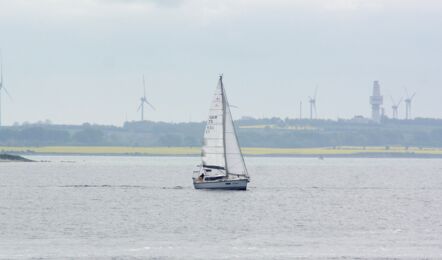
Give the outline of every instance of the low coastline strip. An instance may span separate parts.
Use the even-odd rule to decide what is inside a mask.
[[[262,148],[246,147],[242,149],[245,156],[276,156],[299,157],[355,157],[382,158],[389,157],[428,158],[442,158],[442,148],[437,148],[399,147],[334,147],[312,148]],[[129,147],[107,146],[53,146],[31,147],[14,147],[0,146],[0,153],[28,155],[119,155],[142,156],[200,156],[200,147]]]

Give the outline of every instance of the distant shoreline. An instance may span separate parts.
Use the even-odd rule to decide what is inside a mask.
[[[392,147],[334,147],[312,148],[253,148],[247,147],[242,149],[244,155],[251,157],[283,157],[306,158],[442,158],[442,148]],[[97,156],[200,156],[200,147],[128,147],[106,146],[54,146],[32,147],[4,147],[0,146],[0,154],[37,155],[53,155],[76,156],[80,155]]]
[[[18,155],[13,155],[4,153],[0,153],[0,162],[33,162],[33,161]]]

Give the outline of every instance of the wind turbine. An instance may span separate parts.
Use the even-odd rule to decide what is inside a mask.
[[[405,91],[407,96],[405,100],[406,106],[406,120],[410,120],[412,119],[411,116],[411,110],[412,102],[416,94],[416,92],[412,95],[410,97],[406,88]]]
[[[302,120],[302,101],[300,101],[299,108],[299,119]]]
[[[140,104],[137,111],[140,111],[141,109],[141,121],[144,121],[144,105],[146,104],[152,108],[154,110],[155,110],[154,106],[148,102],[147,98],[146,97],[146,91],[144,75],[143,76],[143,86],[144,94],[140,99]]]
[[[309,96],[310,110],[310,119],[313,120],[314,116],[316,119],[317,115],[316,100],[317,95],[318,85],[315,89],[314,95],[313,97]]]
[[[402,102],[403,98],[402,97],[398,103],[395,103],[395,102],[392,96],[390,96],[392,103],[393,117],[391,118],[396,119],[398,119],[398,108],[399,106]]]
[[[4,85],[3,74],[3,67],[2,58],[1,49],[0,52],[0,127],[2,126],[1,109],[1,96],[3,90],[11,99],[12,99]]]

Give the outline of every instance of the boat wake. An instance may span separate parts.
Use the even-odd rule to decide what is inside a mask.
[[[140,189],[169,189],[176,190],[187,189],[191,189],[191,187],[176,186],[170,187],[147,186],[139,185],[90,185],[84,184],[86,185],[67,185],[59,186],[57,187],[66,188],[121,188],[125,189],[129,188]]]

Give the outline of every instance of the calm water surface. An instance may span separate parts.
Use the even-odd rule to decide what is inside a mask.
[[[404,159],[337,159],[245,158],[253,180],[248,191],[198,191],[193,189],[191,182],[192,170],[200,158],[192,157],[35,157],[31,159],[51,161],[36,163],[0,163],[0,259],[26,259],[30,258],[49,259],[71,258],[107,259],[111,257],[126,259],[248,259],[336,258],[442,258],[442,160]]]

